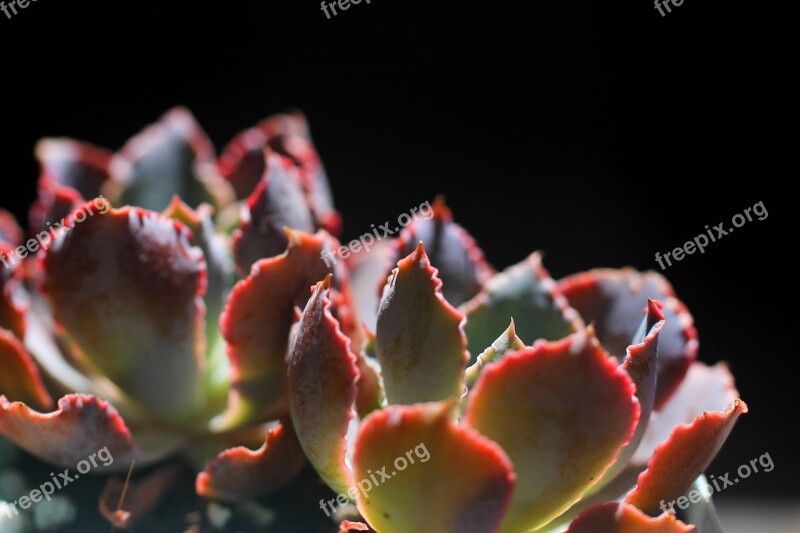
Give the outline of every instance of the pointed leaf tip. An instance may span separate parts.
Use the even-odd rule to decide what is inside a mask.
[[[377,319],[376,344],[377,357],[382,369],[388,403],[410,404],[456,398],[462,393],[464,370],[468,357],[463,329],[464,316],[446,301],[441,292],[442,282],[428,260],[421,243],[416,251],[400,261],[384,291]]]
[[[323,281],[318,283],[313,294],[306,307],[298,327],[298,333],[288,360],[288,391],[290,410],[299,441],[310,461],[324,481],[337,492],[346,492],[351,485],[351,473],[345,462],[347,447],[345,439],[350,421],[356,416],[353,408],[357,395],[356,383],[359,373],[356,363],[357,357],[351,352],[349,339],[341,332],[338,321],[331,314],[330,273]]]
[[[543,526],[567,509],[584,494],[614,461],[623,445],[629,441],[639,416],[639,406],[632,381],[602,348],[589,328],[556,342],[541,341],[533,347],[505,355],[500,361],[486,367],[469,397],[465,423],[499,444],[511,458],[517,475],[517,486],[502,531],[526,531]]]

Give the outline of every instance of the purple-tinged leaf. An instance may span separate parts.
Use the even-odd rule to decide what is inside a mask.
[[[184,423],[202,407],[202,378],[205,363],[204,312],[202,297],[205,289],[206,273],[201,251],[189,245],[190,234],[183,225],[152,212],[127,207],[88,217],[59,238],[44,257],[44,291],[50,298],[57,324],[66,330],[81,362],[105,376],[162,420]]]
[[[230,183],[236,194],[237,199],[245,199],[249,197],[261,180],[266,169],[266,158],[264,150],[268,141],[266,134],[260,128],[250,128],[237,135],[223,150],[217,161],[217,167],[220,175]]]
[[[179,107],[171,110],[130,140],[112,160],[110,165],[115,191],[115,199],[122,204],[129,204],[157,211],[163,211],[169,204],[173,196],[177,195],[190,206],[195,207],[205,202],[218,206],[232,199],[233,193],[226,182],[217,174],[214,164],[214,151],[209,139],[188,110]]]
[[[621,451],[614,465],[606,471],[603,477],[589,492],[595,493],[626,468],[642,440],[647,429],[654,406],[657,386],[658,342],[660,332],[664,329],[665,321],[658,302],[649,299],[647,315],[643,320],[639,331],[633,341],[632,345],[628,347],[626,356],[621,366],[630,376],[636,387],[636,395],[641,408],[640,416],[633,436],[630,441]]]
[[[622,359],[629,342],[637,332],[649,299],[658,300],[664,304],[662,308],[666,322],[659,340],[659,373],[655,409],[660,410],[682,381],[690,365],[696,358],[698,348],[697,333],[693,324],[693,318],[683,303],[676,298],[673,288],[662,275],[655,272],[642,273],[630,268],[618,269],[598,269],[570,276],[560,281],[559,286],[569,302],[587,323],[591,322],[595,324],[601,344],[615,357]]]
[[[320,159],[313,144],[307,120],[301,112],[294,112],[275,115],[264,120],[257,126],[267,135],[269,146],[276,152],[292,159],[299,168],[304,191],[316,221],[316,225],[337,237],[341,230],[341,218],[338,212],[334,209],[333,198],[327,176]]]
[[[483,253],[475,241],[464,228],[454,222],[452,214],[440,196],[432,206],[428,205],[428,209],[417,213],[412,222],[401,233],[395,243],[395,254],[391,261],[392,264],[414,252],[419,242],[424,242],[431,264],[436,267],[443,284],[442,292],[446,300],[454,306],[458,306],[474,297],[495,273],[493,267],[487,263]]]
[[[266,170],[263,177],[247,201],[240,230],[234,232],[234,250],[237,267],[241,275],[247,273],[255,262],[261,259],[279,255],[287,248],[288,240],[283,228],[311,233],[315,229],[311,213],[305,202],[297,171],[286,158],[269,153],[266,157]]]

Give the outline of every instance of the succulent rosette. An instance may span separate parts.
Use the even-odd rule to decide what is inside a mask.
[[[280,490],[308,464],[341,499],[354,503],[363,521],[380,532],[692,531],[659,505],[683,495],[710,463],[745,408],[724,365],[709,367],[697,361],[698,340],[690,313],[661,274],[624,269],[593,270],[556,281],[545,271],[539,252],[498,273],[440,199],[429,218],[415,218],[398,237],[331,263],[341,223],[304,117],[297,112],[272,117],[241,133],[216,157],[211,142],[188,111],[175,108],[115,153],[70,139],[45,139],[36,148],[41,167],[38,199],[30,213],[31,236],[50,231],[53,239],[33,258],[0,269],[0,435],[46,462],[68,468],[104,446],[116,460],[103,471],[124,472],[134,460],[140,466],[163,463],[131,490],[123,508],[114,508],[121,482],[112,478],[99,504],[107,519],[123,527],[150,511],[176,477],[171,457],[195,466],[197,495],[222,502],[243,502]],[[11,252],[26,241],[12,216],[0,211],[0,251]],[[343,521],[341,530],[365,530],[363,522]],[[421,447],[427,452],[424,461],[409,453]],[[52,231],[51,223],[62,218],[64,229]]]

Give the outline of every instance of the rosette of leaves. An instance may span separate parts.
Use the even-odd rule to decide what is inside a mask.
[[[696,361],[698,342],[691,315],[661,274],[624,269],[599,269],[553,281],[537,253],[498,273],[440,200],[429,217],[415,219],[397,238],[331,263],[340,227],[325,172],[301,114],[275,115],[240,134],[216,157],[209,139],[186,110],[176,108],[114,153],[70,139],[45,139],[36,147],[42,170],[38,198],[29,215],[31,236],[50,231],[53,240],[35,256],[0,272],[0,435],[49,464],[67,468],[107,446],[115,462],[95,472],[123,472],[133,463],[158,466],[128,490],[123,507],[117,507],[122,482],[112,478],[100,498],[100,510],[114,525],[127,526],[148,513],[177,480],[172,460],[181,459],[197,468],[196,493],[206,499],[236,503],[281,491],[308,464],[331,489],[354,503],[363,522],[342,521],[341,530],[371,528],[379,532],[693,531],[659,506],[682,495],[707,467],[746,408],[725,365],[708,366]],[[12,217],[0,212],[0,251],[9,252],[27,240]],[[422,446],[429,453],[424,461],[409,452]],[[64,218],[64,229],[51,232],[51,222]]]

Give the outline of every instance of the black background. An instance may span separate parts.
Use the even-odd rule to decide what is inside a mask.
[[[783,74],[773,72],[763,59],[772,53],[770,36],[755,41],[749,32],[768,16],[757,7],[688,0],[662,18],[650,2],[495,2],[365,1],[327,21],[316,0],[185,3],[173,14],[161,3],[39,0],[9,21],[0,13],[2,176],[0,204],[25,219],[38,172],[31,152],[38,137],[68,135],[114,149],[173,105],[189,106],[219,149],[238,131],[271,113],[295,106],[306,112],[345,221],[345,236],[353,238],[443,192],[458,219],[477,239],[492,263],[502,269],[540,248],[546,252],[545,263],[555,278],[600,265],[657,268],[653,254],[669,251],[714,225],[763,200],[770,216],[764,221],[753,221],[665,272],[696,318],[703,361],[729,360],[749,409],[709,472],[718,475],[769,452],[776,469],[748,478],[727,493],[769,498],[798,493],[796,448],[785,427],[796,422],[794,318],[787,305],[797,292],[790,278],[797,268],[785,253],[797,244],[790,197],[775,184],[794,172],[771,169],[777,148],[762,152],[755,147],[773,134],[765,119],[781,113],[774,96]]]

